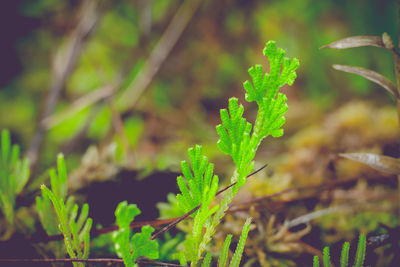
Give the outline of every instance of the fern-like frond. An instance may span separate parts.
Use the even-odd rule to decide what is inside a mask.
[[[354,265],[354,267],[362,267],[365,259],[366,247],[366,236],[367,235],[363,234],[361,235],[360,235],[357,247],[356,257]]]
[[[20,159],[20,150],[17,144],[12,145],[9,130],[3,130],[1,134],[0,161],[0,208],[4,214],[8,222],[13,224],[14,218],[15,201],[16,197],[22,190],[28,180],[30,172],[29,167],[29,162],[28,158]]]
[[[278,89],[286,84],[292,85],[296,77],[296,72],[295,72],[299,65],[299,61],[295,58],[291,59],[285,57],[285,51],[279,47],[277,50],[275,41],[268,41],[262,53],[269,58],[270,72],[264,74],[262,65],[256,65],[248,70],[253,82],[247,81],[244,82],[244,88],[246,91],[246,101],[251,102],[256,101],[259,107],[259,111],[254,128],[255,137],[261,142],[261,140],[269,135],[276,137],[280,137],[283,133],[282,126],[285,122],[284,115],[287,111],[286,98],[285,94],[278,94]]]
[[[231,242],[232,236],[231,234],[228,234],[222,246],[221,253],[220,251],[220,256],[218,262],[218,266],[223,267],[225,267],[227,262],[229,251],[229,247]]]
[[[202,255],[221,221],[232,200],[254,167],[254,158],[258,147],[262,140],[269,135],[276,137],[280,136],[284,133],[281,128],[285,121],[284,115],[287,110],[286,95],[278,93],[278,89],[285,84],[292,84],[296,76],[295,71],[299,64],[297,59],[291,60],[285,57],[284,49],[276,49],[275,42],[268,42],[263,52],[270,62],[270,72],[264,74],[262,66],[258,65],[249,69],[249,73],[252,78],[252,84],[248,80],[243,84],[246,91],[246,100],[250,102],[256,101],[259,108],[254,126],[243,117],[244,111],[243,105],[239,104],[237,98],[229,98],[228,108],[220,110],[221,122],[216,128],[219,137],[218,146],[222,152],[231,156],[236,167],[230,182],[236,184],[225,192],[224,197],[217,206],[210,209],[210,204],[216,193],[218,186],[218,177],[213,174],[213,165],[208,163],[207,157],[203,156],[201,146],[189,149],[189,155],[191,166],[184,160],[181,165],[183,176],[177,177],[177,183],[181,193],[177,195],[177,201],[182,209],[187,212],[200,205],[196,213],[192,214],[194,218],[192,231],[184,242],[185,250],[185,258],[191,261],[191,265],[195,267],[201,259]],[[244,241],[249,228],[244,228],[242,238],[230,266],[238,266],[244,245]],[[219,258],[222,262],[226,261],[225,254]],[[245,226],[250,227],[248,222]]]
[[[238,267],[240,263],[241,259],[244,249],[245,243],[247,239],[248,234],[250,229],[251,223],[251,218],[248,218],[245,223],[242,230],[242,234],[241,235],[234,254],[230,263],[230,267]]]
[[[211,253],[207,252],[205,257],[204,258],[201,266],[204,267],[209,267],[211,264],[212,257]]]
[[[263,51],[264,56],[268,57],[270,68],[270,72],[264,74],[262,65],[256,65],[250,68],[248,72],[252,78],[252,84],[248,81],[244,81],[244,88],[246,91],[246,101],[250,102],[255,101],[260,105],[265,97],[270,99],[275,97],[280,87],[284,86],[285,84],[292,85],[297,76],[295,71],[299,65],[299,61],[295,58],[291,60],[285,56],[286,51],[281,48],[276,48],[276,41],[268,41]]]
[[[250,133],[252,129],[252,125],[243,118],[244,109],[242,105],[238,103],[238,98],[230,98],[228,107],[229,111],[225,109],[221,109],[220,112],[221,120],[222,124],[219,124],[216,128],[218,134],[220,138],[217,144],[221,151],[231,156],[236,166],[239,167],[243,159],[249,140]]]
[[[346,267],[348,266],[349,256],[350,243],[346,241],[343,245],[342,248],[340,262],[340,266],[342,267]]]
[[[323,249],[323,259],[324,267],[331,267],[330,256],[330,251],[328,250],[330,250],[328,246]]]
[[[78,221],[76,221],[77,216],[79,208],[77,204],[74,205],[71,212],[69,213],[63,199],[59,196],[58,196],[44,185],[41,186],[43,198],[48,198],[52,203],[58,219],[59,224],[59,228],[63,235],[64,239],[65,247],[71,259],[83,259],[88,258],[89,254],[90,230],[92,226],[92,219],[87,217],[87,211],[84,211],[79,217]],[[75,262],[72,264],[76,267],[80,266],[84,266],[84,263],[79,262]],[[82,243],[83,245],[83,251],[82,248]],[[83,209],[88,209],[88,207]],[[83,222],[85,224],[83,227]]]
[[[314,256],[313,259],[313,267],[320,267],[319,258],[318,256]]]
[[[178,204],[186,213],[201,204],[208,206],[218,190],[218,185],[219,181],[218,176],[213,174],[214,164],[208,162],[208,158],[202,154],[202,146],[197,145],[193,148],[189,148],[188,153],[190,161],[190,165],[185,161],[180,162],[183,176],[179,176],[177,179],[177,183],[181,193],[177,195]]]
[[[54,169],[50,171],[51,181],[51,190],[44,185],[41,186],[42,196],[36,198],[37,209],[42,226],[49,235],[54,235],[60,232],[63,234],[64,238],[65,247],[71,259],[72,258],[86,259],[89,257],[90,241],[90,232],[92,225],[92,219],[88,217],[89,211],[89,206],[85,203],[82,207],[78,217],[79,206],[74,203],[73,197],[69,197],[65,203],[65,198],[67,194],[67,173],[63,155],[59,153],[57,160],[57,173]],[[86,265],[81,262],[73,262],[74,267]]]
[[[131,239],[132,247],[132,257],[135,261],[138,257],[140,257],[144,256],[150,259],[157,259],[159,254],[158,248],[158,244],[156,240],[151,240],[151,236],[155,229],[152,227],[148,225],[141,227],[141,232],[137,233],[135,233]]]
[[[128,204],[127,201],[119,202],[115,212],[116,220],[119,230],[113,233],[112,237],[114,242],[116,253],[117,251],[118,256],[122,258],[126,267],[130,267],[137,266],[136,261],[137,257],[146,257],[150,259],[155,259],[159,257],[158,244],[156,240],[151,240],[151,235],[155,229],[150,226],[143,226],[140,232],[131,236],[132,229],[131,231],[130,225],[134,218],[141,213],[135,204]]]

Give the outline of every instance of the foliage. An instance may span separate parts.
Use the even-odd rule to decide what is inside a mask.
[[[159,257],[158,244],[156,240],[151,240],[151,235],[154,230],[150,225],[143,226],[140,233],[131,234],[130,224],[136,216],[140,214],[140,211],[135,204],[127,204],[127,200],[119,203],[115,211],[116,223],[120,229],[113,233],[112,237],[115,245],[115,249],[117,253],[124,261],[125,266],[130,267],[137,266],[136,261],[138,257],[146,257],[150,259],[156,259]]]
[[[179,176],[177,179],[177,183],[181,192],[177,197],[178,204],[185,212],[189,212],[194,208],[201,204],[207,209],[214,197],[218,189],[219,180],[217,175],[213,175],[214,164],[208,162],[207,157],[203,155],[201,146],[198,145],[194,148],[189,148],[188,153],[191,163],[191,172],[189,165],[186,161],[182,161],[181,164],[182,172],[184,176]],[[211,209],[207,214],[207,218],[215,211]]]
[[[340,193],[336,178],[369,180],[371,176],[388,178],[364,187],[345,187],[353,201],[340,203],[358,211],[349,215],[324,216],[323,221],[333,221],[329,226],[318,221],[323,241],[330,243],[338,239],[348,239],[355,231],[368,232],[382,221],[381,212],[388,224],[396,226],[392,189],[386,184],[392,182],[391,176],[377,173],[347,160],[339,159],[334,154],[345,152],[366,152],[375,154],[341,154],[382,170],[398,174],[398,127],[391,110],[377,110],[365,101],[363,112],[355,102],[343,103],[353,97],[355,92],[362,93],[366,100],[377,98],[377,103],[388,102],[397,96],[391,84],[365,69],[335,65],[336,69],[358,74],[382,84],[391,94],[383,94],[365,79],[352,74],[344,78],[327,67],[333,62],[370,68],[394,81],[390,53],[381,54],[381,49],[362,48],[321,52],[317,47],[341,36],[357,33],[375,34],[386,31],[397,40],[395,0],[384,1],[376,9],[377,1],[368,0],[359,13],[358,1],[345,2],[329,0],[316,3],[310,0],[251,1],[246,5],[234,0],[228,8],[202,0],[194,17],[188,16],[188,29],[168,55],[159,57],[168,59],[161,66],[154,63],[158,57],[149,57],[159,45],[158,40],[171,40],[166,33],[175,31],[168,22],[177,20],[185,4],[197,1],[67,1],[17,1],[9,15],[32,23],[24,23],[4,35],[4,48],[13,49],[4,59],[0,95],[0,125],[14,130],[13,134],[30,157],[37,129],[43,129],[45,136],[35,164],[32,156],[32,182],[19,194],[9,190],[1,191],[16,195],[8,201],[14,200],[11,211],[14,217],[10,221],[1,201],[5,227],[19,231],[12,238],[34,234],[35,221],[39,217],[47,235],[60,234],[57,217],[49,197],[39,197],[35,208],[30,199],[47,176],[41,173],[52,164],[60,149],[68,154],[68,167],[86,170],[78,175],[70,174],[68,195],[77,190],[90,188],[92,182],[109,180],[128,168],[135,171],[177,171],[175,165],[190,143],[202,142],[201,161],[206,155],[208,166],[215,162],[207,192],[195,183],[208,181],[207,172],[198,167],[198,175],[188,166],[193,179],[192,186],[186,183],[186,198],[194,203],[182,203],[183,193],[180,206],[175,196],[167,198],[171,204],[162,208],[164,218],[177,217],[190,210],[189,206],[198,205],[214,197],[209,193],[215,176],[221,182],[232,166],[218,154],[218,149],[231,156],[236,167],[232,179],[240,184],[251,168],[253,152],[238,136],[248,133],[249,145],[257,125],[252,119],[261,116],[261,107],[253,112],[251,104],[229,99],[219,131],[224,131],[228,139],[221,137],[218,146],[214,142],[215,135],[209,128],[218,119],[214,116],[228,94],[236,94],[238,81],[245,80],[241,66],[246,66],[256,58],[259,44],[268,37],[274,39],[302,61],[302,78],[291,98],[291,113],[284,116],[290,121],[284,131],[288,137],[293,133],[297,138],[296,145],[283,139],[277,140],[259,158],[272,166],[266,175],[276,178],[261,188],[256,185],[246,191],[245,196],[260,197],[296,186],[323,185],[328,179],[334,182],[330,201],[324,202],[332,206],[343,200],[334,198]],[[212,263],[226,235],[234,233],[239,235],[243,220],[221,221],[224,211],[240,186],[236,186],[224,194],[227,199],[214,198],[208,205],[210,218],[223,225],[211,236],[221,242],[207,242],[198,264]],[[96,166],[79,164],[83,149],[93,144],[100,144],[98,149],[113,146],[117,142],[117,160],[109,161],[99,155]],[[121,110],[116,103],[120,93],[129,88],[137,89],[136,80],[149,82],[143,92],[138,94],[134,110]],[[92,31],[76,43],[88,16],[86,3],[97,3],[97,21]],[[160,259],[172,255],[180,239],[159,240]],[[278,265],[273,259],[283,260],[278,253],[272,255],[263,241],[259,251],[266,252],[265,265]],[[245,211],[231,216],[252,216],[258,232],[262,223],[258,213]],[[254,239],[246,242],[246,256],[262,259],[262,253],[252,253]],[[48,105],[45,98],[52,99],[52,85],[60,83],[57,101]],[[73,210],[73,199],[65,193],[64,199],[67,212]],[[258,96],[257,86],[250,82],[249,100]],[[70,46],[77,60],[71,63],[69,54],[60,53]],[[62,241],[42,243],[38,247],[63,246]],[[278,123],[268,134],[277,136],[282,133]],[[283,218],[292,218],[295,208],[285,209]],[[95,254],[92,248],[97,246],[96,240],[91,243],[91,254],[103,256],[113,250]],[[195,220],[189,219],[180,229],[186,232]],[[200,236],[206,233],[206,227],[197,220]],[[367,207],[371,197],[386,198]],[[284,232],[276,244],[280,245],[289,236]],[[66,72],[60,71],[60,62],[68,62]],[[53,111],[42,118],[39,113],[52,107]],[[379,116],[380,111],[390,112],[390,119]],[[279,222],[271,227],[271,233],[279,232]],[[53,257],[43,250],[35,256]],[[23,228],[26,221],[32,221],[29,231]],[[199,196],[189,194],[192,190],[203,191]],[[288,198],[305,194],[301,191],[290,194]],[[344,113],[338,113],[344,105],[351,108]],[[156,76],[142,75],[147,68]],[[288,181],[277,188],[275,180]],[[295,262],[296,256],[292,253],[286,260]],[[261,172],[257,179],[264,182],[265,176]],[[183,183],[191,179],[182,173]],[[332,112],[328,116],[322,112],[328,109]],[[300,211],[314,209],[308,205]],[[320,195],[311,195],[317,202]],[[163,255],[160,249],[169,248]],[[169,41],[166,48],[174,47]],[[55,57],[63,60],[51,62]],[[199,209],[192,217],[202,213]],[[188,165],[193,164],[189,155]],[[258,195],[253,194],[257,186]]]
[[[362,267],[365,259],[366,243],[366,235],[361,234],[359,238],[357,247],[357,251],[355,256],[354,263],[353,267]],[[340,266],[343,267],[348,267],[349,261],[349,256],[350,244],[349,242],[345,242],[342,247],[340,262]],[[330,257],[329,252],[329,247],[325,247],[323,250],[323,257],[324,267],[328,267],[332,266]],[[319,267],[319,258],[318,256],[314,256],[313,261],[313,267]]]
[[[230,265],[230,266],[234,267],[238,267],[240,263],[242,255],[244,250],[244,246],[246,241],[249,230],[250,230],[251,220],[252,219],[248,218],[245,223],[243,227],[242,233],[241,235],[234,254],[231,260]],[[225,258],[227,257],[222,254],[220,255]]]
[[[278,92],[279,88],[286,84],[291,85],[296,77],[295,69],[299,66],[299,60],[284,57],[285,52],[282,48],[277,49],[274,41],[268,41],[262,53],[268,58],[270,65],[270,72],[264,74],[262,66],[257,65],[249,69],[249,73],[252,78],[252,82],[246,81],[243,86],[246,91],[246,101],[251,102],[255,101],[258,106],[258,112],[254,126],[243,117],[244,109],[243,105],[238,104],[238,99],[233,97],[229,99],[228,109],[221,109],[220,114],[222,123],[216,127],[219,137],[218,146],[222,152],[231,156],[236,167],[230,182],[235,184],[228,189],[222,201],[210,209],[210,204],[218,189],[218,177],[212,174],[214,167],[203,154],[201,145],[188,149],[192,172],[187,161],[182,161],[181,166],[184,177],[178,176],[177,181],[181,193],[177,195],[178,203],[186,213],[201,205],[194,215],[193,229],[185,242],[185,258],[190,261],[192,265],[196,266],[205,250],[230,203],[239,189],[245,182],[246,178],[254,168],[253,160],[258,147],[263,139],[270,135],[277,138],[283,134],[282,126],[285,122],[284,115],[288,108],[286,103],[287,97],[283,94]],[[238,265],[241,257],[235,253],[233,263]]]
[[[1,134],[1,143],[0,166],[0,208],[10,224],[13,224],[14,220],[14,213],[16,196],[20,193],[27,182],[30,174],[28,158],[20,159],[20,150],[18,145],[12,145],[9,130],[3,130]]]
[[[92,219],[88,218],[89,208],[88,204],[84,204],[78,218],[78,204],[74,204],[73,198],[69,198],[67,202],[64,202],[67,192],[66,188],[67,174],[63,155],[60,154],[57,161],[58,175],[54,169],[50,171],[51,183],[51,190],[44,185],[41,186],[42,193],[42,197],[37,197],[36,200],[39,216],[42,224],[47,233],[51,235],[58,233],[57,228],[60,230],[64,237],[65,247],[71,259],[86,259],[89,257],[90,241],[90,232],[92,225]],[[52,203],[56,216],[51,216],[50,203]],[[74,266],[84,266],[84,263],[78,262],[73,262]],[[54,218],[57,218],[57,222],[55,222]]]

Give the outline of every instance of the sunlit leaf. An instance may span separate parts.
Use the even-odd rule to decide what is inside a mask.
[[[356,74],[365,78],[381,86],[382,87],[397,98],[399,98],[399,94],[394,84],[386,78],[380,74],[374,71],[367,69],[359,67],[355,67],[351,66],[334,64],[332,67],[337,70],[339,70],[345,72]]]
[[[400,159],[395,158],[371,153],[341,153],[340,156],[348,159],[362,163],[372,168],[386,173],[395,174],[400,174]]]

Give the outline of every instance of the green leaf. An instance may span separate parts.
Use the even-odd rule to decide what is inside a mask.
[[[209,267],[211,263],[212,257],[211,258],[211,253],[207,252],[207,253],[204,259],[203,260],[202,265],[200,266],[205,267]]]
[[[257,65],[249,69],[249,73],[252,79],[252,83],[247,80],[244,84],[244,88],[246,91],[246,101],[251,102],[256,101],[259,107],[259,111],[254,128],[254,133],[259,140],[258,144],[264,138],[271,134],[274,137],[279,137],[283,134],[283,130],[279,128],[284,124],[285,120],[283,116],[287,112],[286,97],[284,94],[277,94],[280,87],[286,84],[292,85],[296,77],[296,73],[295,71],[299,65],[299,61],[295,58],[291,60],[285,56],[285,51],[279,47],[277,50],[275,41],[268,41],[262,53],[269,58],[270,72],[264,74],[262,65]]]
[[[313,267],[320,267],[319,258],[318,256],[314,256],[313,259]]]
[[[228,256],[229,252],[229,247],[231,242],[232,236],[231,234],[228,234],[224,242],[222,247],[220,256],[218,262],[218,266],[222,267],[226,266]]]
[[[345,242],[342,247],[340,262],[340,266],[342,267],[346,267],[348,266],[349,256],[350,243],[349,242]]]
[[[26,158],[20,160],[20,150],[18,145],[12,145],[9,130],[3,130],[1,134],[0,161],[0,208],[3,212],[7,221],[13,224],[14,218],[15,200],[18,193],[20,193],[27,182],[30,174],[29,165],[29,160]]]
[[[365,259],[366,245],[366,236],[367,235],[363,234],[361,235],[360,235],[357,248],[356,257],[354,265],[354,267],[362,267]]]
[[[9,156],[11,144],[10,134],[8,130],[4,130],[2,131],[1,144],[1,148],[2,146],[1,152],[3,153],[1,153],[3,165],[2,167],[4,168],[8,167],[5,165],[9,160]]]
[[[42,198],[37,196],[36,202],[40,220],[47,233],[51,233],[54,234],[56,226],[61,231],[64,237],[65,247],[71,259],[78,258],[85,259],[89,257],[90,241],[90,232],[92,225],[92,219],[88,217],[89,207],[85,203],[78,218],[79,205],[75,204],[74,203],[73,197],[69,197],[65,205],[64,201],[67,191],[66,183],[67,181],[67,176],[65,164],[63,156],[60,154],[58,157],[58,174],[53,170],[50,171],[52,190],[48,189],[45,185],[41,185],[42,193]],[[50,202],[52,203],[58,220],[58,223],[51,219],[55,217],[53,212],[50,209]],[[81,262],[73,262],[74,267],[85,265]]]
[[[323,251],[323,259],[324,267],[331,267],[330,258],[329,248],[328,246],[324,248]]]
[[[57,218],[52,209],[50,199],[42,193],[42,197],[37,196],[36,199],[36,203],[37,209],[39,216],[40,221],[43,227],[48,235],[54,235],[59,234],[59,230],[57,224]]]
[[[117,254],[122,257],[125,265],[129,267],[134,266],[136,259],[143,256],[147,257],[151,259],[155,259],[159,257],[158,244],[156,240],[151,240],[151,235],[154,230],[151,226],[146,226],[142,227],[141,232],[134,234],[130,239],[131,232],[130,225],[134,218],[141,213],[135,204],[127,204],[127,200],[119,203],[115,212],[116,222],[119,227],[118,231],[114,232],[112,236]]]
[[[202,147],[198,145],[188,149],[188,153],[190,161],[190,167],[188,162],[184,161],[181,162],[182,176],[177,177],[177,183],[181,193],[177,195],[177,199],[179,207],[186,212],[188,212],[194,208],[201,204],[208,206],[215,195],[218,188],[218,184],[219,180],[217,176],[213,174],[214,165],[208,162],[208,158],[203,155]],[[195,214],[192,215],[194,218]]]
[[[240,263],[241,259],[244,249],[245,244],[251,224],[251,218],[248,218],[245,223],[243,227],[242,232],[240,237],[239,242],[237,246],[234,254],[230,264],[230,267],[238,267]]]
[[[214,166],[208,163],[207,157],[203,156],[201,147],[197,146],[188,150],[190,165],[184,160],[181,165],[183,176],[178,176],[177,181],[181,193],[177,195],[177,201],[180,207],[187,212],[199,205],[202,206],[192,215],[194,219],[192,231],[188,234],[184,243],[185,251],[185,259],[191,260],[191,265],[195,266],[200,260],[217,227],[221,221],[233,198],[241,186],[245,183],[247,175],[254,169],[254,158],[258,147],[262,140],[268,136],[278,137],[283,134],[282,126],[285,122],[284,115],[288,108],[286,103],[287,99],[285,95],[278,92],[279,88],[286,84],[292,85],[296,77],[295,69],[300,65],[297,59],[289,59],[285,57],[285,50],[276,48],[275,42],[271,41],[266,44],[263,54],[268,57],[270,68],[269,73],[264,73],[262,65],[257,65],[249,69],[249,73],[252,79],[252,83],[247,80],[244,84],[246,95],[246,100],[250,102],[255,101],[259,108],[254,126],[243,117],[244,111],[243,105],[239,104],[237,98],[229,98],[228,108],[220,110],[221,124],[215,127],[219,138],[217,145],[222,152],[231,156],[236,167],[230,183],[237,183],[225,192],[225,196],[219,204],[211,208],[209,206],[218,189],[218,177],[213,174]],[[250,221],[247,221],[243,230],[242,236],[230,266],[239,266],[244,247],[245,240],[249,231]],[[221,260],[222,262],[226,261],[225,257],[228,252],[228,248]]]
[[[134,220],[135,217],[141,213],[141,211],[137,208],[136,204],[127,204],[127,200],[119,203],[115,212],[116,220],[117,224],[121,230],[122,229],[129,228],[130,223]]]
[[[216,127],[217,132],[220,138],[217,144],[221,151],[226,154],[231,155],[236,166],[239,167],[242,161],[244,155],[247,151],[247,146],[242,145],[249,141],[249,137],[252,127],[252,125],[243,118],[243,114],[244,110],[243,106],[238,104],[238,98],[229,98],[229,112],[225,109],[221,109],[220,114],[222,123]]]
[[[138,257],[142,257],[142,256],[146,257],[150,259],[157,259],[159,255],[158,246],[158,242],[155,240],[151,240],[151,234],[155,231],[153,230],[155,229],[148,225],[142,227],[141,232],[139,233],[134,234],[131,241],[132,243],[132,248],[133,252],[132,257],[134,262]]]

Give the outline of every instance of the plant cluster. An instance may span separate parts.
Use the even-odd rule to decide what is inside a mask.
[[[364,235],[360,235],[357,247],[357,251],[355,257],[353,267],[362,267],[364,263],[365,258],[366,246],[366,236]],[[340,262],[340,267],[348,267],[349,265],[349,256],[350,244],[349,242],[345,242],[342,247]],[[328,246],[326,246],[323,250],[323,266],[326,267],[332,267],[332,265]],[[313,261],[313,267],[319,267],[320,265],[318,256],[314,256]]]
[[[214,174],[214,166],[203,153],[203,148],[199,145],[188,149],[189,161],[181,161],[182,175],[176,179],[180,192],[176,197],[179,208],[193,218],[192,230],[187,234],[178,257],[181,264],[195,266],[201,262],[201,266],[210,266],[212,262],[212,255],[208,250],[208,246],[230,203],[253,169],[255,154],[262,140],[269,136],[278,137],[284,134],[282,127],[285,122],[285,114],[288,109],[286,96],[277,90],[286,84],[292,85],[296,77],[296,70],[299,65],[299,60],[285,57],[285,50],[276,47],[275,41],[266,42],[263,54],[269,59],[270,71],[265,74],[261,65],[257,65],[248,69],[252,80],[244,83],[246,94],[245,101],[257,103],[258,108],[257,117],[253,125],[244,118],[244,108],[235,97],[229,99],[228,108],[220,110],[221,124],[216,127],[219,137],[218,146],[221,151],[231,157],[236,167],[231,178],[231,186],[218,192],[220,186],[218,176]],[[70,196],[67,200],[67,173],[63,155],[59,154],[57,162],[57,171],[53,169],[49,171],[51,188],[41,185],[41,196],[36,197],[36,205],[40,221],[47,234],[51,236],[63,233],[65,248],[71,259],[88,259],[89,254],[92,219],[88,217],[89,211],[88,204],[84,204],[78,216],[79,207]],[[117,229],[112,236],[116,253],[128,267],[137,266],[138,260],[143,258],[159,259],[159,244],[155,239],[154,229],[150,226],[143,226],[140,232],[133,234],[131,228],[132,221],[141,212],[135,205],[122,201],[117,207],[115,213]],[[3,132],[2,143],[1,167],[8,184],[3,186],[1,190],[12,189],[10,195],[0,194],[8,197],[7,201],[2,200],[2,210],[11,221],[15,198],[15,194],[20,192],[29,175],[28,162],[19,160],[18,146],[11,146],[8,132]],[[239,266],[251,225],[251,218],[247,218],[234,253],[230,260],[230,266]],[[218,265],[223,266],[227,265],[232,236],[229,234],[226,238],[219,256]],[[218,202],[214,196],[224,191],[224,197]],[[74,266],[83,266],[85,262],[74,262]]]
[[[87,259],[89,256],[90,242],[90,232],[92,225],[92,219],[88,218],[89,210],[89,206],[85,203],[82,207],[78,218],[79,205],[74,203],[73,197],[69,197],[65,203],[65,199],[67,194],[67,173],[63,155],[59,154],[57,162],[58,175],[54,169],[50,170],[51,190],[44,185],[41,186],[42,196],[38,196],[36,199],[37,208],[42,225],[48,235],[54,235],[60,232],[63,234],[64,238],[65,248],[71,259]],[[79,266],[84,266],[84,264],[79,262],[74,262],[74,267]]]

